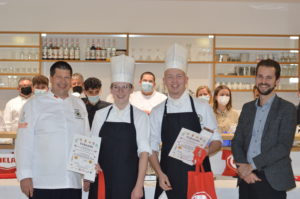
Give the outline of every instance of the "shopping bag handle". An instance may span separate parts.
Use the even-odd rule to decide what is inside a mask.
[[[201,172],[204,172],[203,164],[202,164],[204,160],[207,155],[206,149],[205,151],[204,149],[199,147],[195,147],[194,151],[193,154],[194,152],[194,157],[193,161],[195,162],[196,168],[196,172],[200,172],[201,169]],[[201,156],[198,155],[201,153]]]
[[[105,199],[105,184],[104,173],[101,171],[99,171],[98,174],[98,199]]]

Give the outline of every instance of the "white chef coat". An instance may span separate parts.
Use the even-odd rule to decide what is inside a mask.
[[[147,112],[151,112],[151,111],[155,106],[159,104],[167,98],[167,96],[159,92],[155,91],[152,94],[152,95],[147,96],[141,93],[143,92],[140,91],[135,91],[137,92],[133,92],[130,96],[130,103],[142,110]]]
[[[48,189],[81,188],[81,174],[69,171],[66,169],[74,134],[85,134],[89,136],[89,125],[87,115],[86,107],[81,99],[70,95],[65,99],[57,98],[50,90],[47,94],[33,98],[24,105],[19,124],[18,135],[16,141],[15,153],[16,155],[17,177],[19,181],[25,178],[33,178],[33,188]]]
[[[113,107],[106,121],[111,122],[121,122],[130,123],[130,104],[128,104],[125,108],[121,110],[114,104],[113,104],[97,111],[94,118],[91,131],[93,137],[94,136],[99,136],[99,133],[104,123],[109,110],[112,105]],[[137,150],[138,155],[142,152],[147,152],[151,154],[150,144],[149,139],[150,141],[150,134],[149,119],[148,115],[144,112],[133,106],[133,113],[134,123],[136,131],[136,139],[137,143],[138,151]]]
[[[27,99],[19,95],[18,96],[8,101],[5,107],[3,114],[3,119],[5,123],[6,132],[7,131],[17,131],[18,127],[18,123],[21,111],[23,106],[29,99],[28,97]]]
[[[222,142],[222,138],[218,131],[218,128],[216,119],[212,109],[208,103],[200,100],[196,98],[193,98],[195,109],[200,120],[201,128],[206,127],[214,131],[210,141],[218,140]],[[165,106],[165,101],[164,101],[153,109],[150,115],[150,125],[151,139],[150,141],[152,150],[159,151],[159,146],[161,142],[161,136],[162,122]],[[192,108],[189,95],[186,90],[179,99],[173,99],[168,95],[167,109],[167,113],[175,113],[192,112]]]

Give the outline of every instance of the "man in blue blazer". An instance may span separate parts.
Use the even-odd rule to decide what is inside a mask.
[[[277,96],[274,90],[279,83],[280,75],[280,66],[278,62],[269,59],[260,61],[257,65],[255,83],[260,94],[259,98],[253,101],[247,103],[243,106],[236,131],[232,143],[232,152],[238,168],[239,182],[238,180],[239,190],[239,199],[285,199],[287,190],[295,187],[294,175],[291,164],[290,153],[293,143],[296,126],[296,109],[293,104]]]

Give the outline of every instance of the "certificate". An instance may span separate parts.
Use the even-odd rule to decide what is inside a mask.
[[[77,134],[75,135],[74,136],[73,143],[71,148],[71,152],[67,167],[68,170],[75,172],[80,173],[84,175],[84,179],[91,181],[95,180],[96,173],[95,166],[96,165],[98,161],[98,157],[100,149],[101,139],[100,137],[89,137]]]
[[[212,136],[212,131],[206,128],[202,129],[203,130],[199,133],[183,128],[182,128],[175,142],[172,147],[171,152],[170,150],[169,156],[182,161],[187,164],[192,165],[190,166],[194,165],[193,160],[194,156],[193,152],[194,152],[195,147],[199,146],[199,147],[204,149],[207,145],[209,141]]]

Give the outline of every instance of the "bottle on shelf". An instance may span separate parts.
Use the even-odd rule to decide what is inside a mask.
[[[47,50],[48,54],[47,52],[47,57],[49,60],[53,59],[53,51],[52,40],[50,37],[48,45],[48,52]]]
[[[101,39],[103,40],[100,40],[100,44],[101,48],[100,53],[100,59],[102,60],[106,60],[106,51],[105,47],[106,47],[105,43],[105,39]]]
[[[58,59],[58,52],[59,48],[57,42],[57,37],[54,41],[53,50],[53,59]]]
[[[69,52],[68,43],[68,39],[66,39],[64,43],[63,52],[63,58],[64,60],[68,60],[69,58]]]
[[[63,40],[61,37],[60,42],[58,46],[59,50],[58,48],[58,58],[59,60],[63,60],[64,58],[64,51],[63,44]]]
[[[43,42],[42,58],[43,59],[45,60],[48,59],[48,55],[47,57],[48,53],[48,48],[47,43],[48,45],[47,40],[48,39],[44,39]]]
[[[80,60],[80,52],[79,39],[76,39],[75,55],[75,60]]]
[[[106,61],[110,61],[111,55],[111,40],[109,39],[107,39],[106,55]]]
[[[96,49],[94,39],[92,40],[92,44],[90,48],[90,59],[92,60],[96,60]]]
[[[69,48],[69,58],[70,60],[74,60],[75,58],[75,52],[74,43],[74,39],[71,39],[71,42]]]
[[[116,41],[114,38],[112,41],[111,55],[112,57],[116,56],[116,48],[117,50],[116,45]]]
[[[86,60],[90,60],[90,41],[91,40],[87,39],[87,44],[86,48],[85,57]]]
[[[101,58],[101,50],[100,41],[101,40],[97,39],[96,50],[96,60],[100,60]]]

